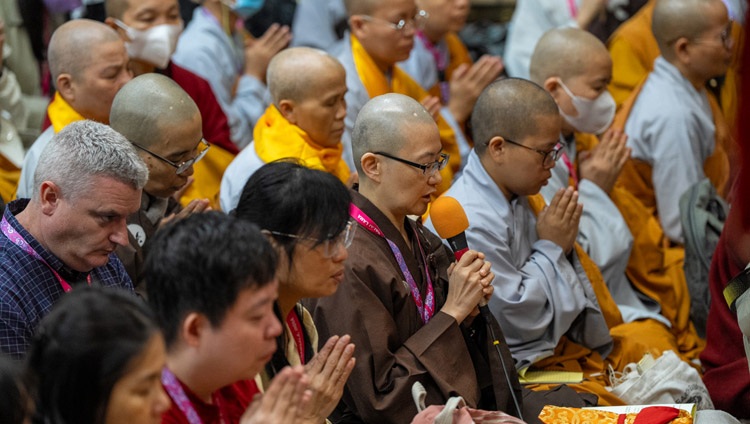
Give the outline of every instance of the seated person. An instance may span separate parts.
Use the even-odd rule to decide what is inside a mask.
[[[208,81],[227,118],[231,131],[231,138],[240,150],[252,141],[252,130],[268,104],[266,98],[266,69],[271,58],[288,44],[291,37],[288,27],[273,24],[261,38],[251,40],[249,34],[237,26],[238,20],[247,18],[257,12],[259,8],[243,6],[243,2],[235,0],[205,0],[193,13],[193,17],[179,39],[176,50],[172,58],[174,62]],[[254,4],[263,2],[250,2]]]
[[[274,162],[261,167],[247,182],[238,206],[234,213],[237,217],[255,223],[271,238],[281,258],[277,274],[279,287],[276,305],[277,318],[284,323],[284,333],[277,337],[277,350],[261,375],[263,387],[284,367],[290,365],[308,365],[306,370],[314,395],[307,413],[308,422],[323,422],[332,412],[340,400],[345,383],[355,364],[353,357],[354,347],[348,335],[332,336],[318,353],[318,334],[309,311],[299,302],[304,298],[318,298],[333,294],[341,283],[344,275],[344,263],[356,226],[349,217],[350,194],[346,187],[333,176],[322,171],[312,170],[294,162]]]
[[[391,92],[403,94],[423,103],[437,119],[443,150],[451,156],[448,166],[441,170],[443,178],[437,192],[443,192],[450,184],[454,176],[460,169],[462,155],[468,153],[469,148],[459,124],[446,110],[440,111],[439,99],[430,95],[415,81],[396,64],[407,59],[413,47],[416,30],[424,24],[427,15],[418,9],[413,0],[345,0],[351,30],[344,38],[344,45],[338,58],[345,68],[348,91],[345,98],[347,106],[346,121],[346,130],[342,138],[345,159],[351,168],[357,166],[352,156],[351,135],[357,115],[367,101],[374,97]]]
[[[320,49],[337,56],[341,48],[344,34],[348,28],[346,8],[343,0],[300,0],[295,10],[294,18],[292,26],[292,37],[291,46],[296,47],[311,47]]]
[[[130,60],[129,66],[137,76],[147,73],[158,72],[174,80],[195,102],[201,114],[203,135],[214,147],[206,155],[202,162],[196,165],[194,182],[186,189],[181,199],[184,205],[197,198],[208,198],[212,203],[212,207],[219,209],[217,196],[222,174],[239,150],[230,137],[230,130],[227,119],[207,81],[192,72],[177,65],[170,60],[175,50],[183,25],[179,12],[178,0],[107,0],[105,3],[107,15],[106,23],[116,31],[126,43]]]
[[[38,322],[47,314],[64,293],[79,285],[92,284],[119,288],[132,292],[134,287],[121,262],[114,253],[117,246],[129,243],[125,219],[139,209],[142,189],[148,178],[147,168],[124,137],[107,126],[91,121],[82,121],[66,126],[42,152],[35,175],[35,186],[31,199],[19,199],[7,205],[2,221],[0,240],[0,350],[17,358],[24,356]]]
[[[484,55],[475,64],[457,33],[464,27],[470,10],[470,1],[464,0],[447,2],[442,0],[417,0],[417,6],[428,13],[428,18],[424,23],[424,28],[417,30],[413,49],[407,60],[398,65],[433,96],[437,97],[459,124],[464,127],[478,97],[486,86],[500,75],[503,69],[502,60],[498,57]]]
[[[345,71],[337,60],[321,51],[308,48],[291,48],[281,52],[272,59],[268,68],[268,85],[273,101],[256,125],[254,131],[254,142],[240,153],[227,169],[222,180],[220,197],[222,210],[228,212],[236,207],[243,188],[252,174],[264,164],[288,157],[300,159],[305,166],[330,172],[343,182],[348,183],[352,173],[342,157],[341,137],[344,131],[346,80]]]
[[[123,292],[99,288],[82,288],[65,296],[41,322],[32,342],[26,365],[26,371],[31,383],[33,403],[36,409],[36,417],[41,422],[88,423],[116,424],[124,422],[160,423],[162,414],[169,408],[170,402],[159,381],[166,357],[164,339],[148,307],[137,297]]]
[[[706,346],[701,355],[701,363],[705,369],[703,379],[716,408],[730,413],[739,419],[750,420],[750,377],[747,333],[742,331],[738,321],[738,314],[729,308],[723,292],[730,281],[744,270],[750,261],[750,184],[750,169],[747,165],[750,159],[750,146],[743,142],[740,146],[742,164],[734,190],[734,201],[724,226],[720,239],[713,256],[709,279],[711,302],[708,318]],[[738,140],[747,140],[750,135],[750,120],[745,119],[738,123]],[[750,44],[745,43],[743,48],[742,67],[750,66]],[[746,84],[741,87],[741,96],[747,100],[750,95],[750,85]],[[749,104],[743,103],[741,111],[747,113]],[[738,299],[737,304],[747,300],[747,291],[742,301]]]
[[[418,102],[404,95],[388,94],[372,99],[362,110],[354,127],[353,144],[360,181],[359,192],[353,191],[350,213],[359,226],[349,249],[349,258],[344,264],[344,281],[333,295],[307,301],[320,336],[324,338],[337,334],[349,334],[356,347],[356,363],[333,421],[395,423],[409,422],[417,412],[410,396],[412,385],[418,381],[427,389],[427,404],[439,404],[456,395],[462,396],[471,407],[503,411],[533,419],[546,403],[584,405],[583,400],[564,386],[546,395],[551,398],[541,399],[522,391],[501,331],[496,322],[477,315],[477,303],[491,294],[493,274],[482,253],[469,251],[456,263],[439,238],[406,215],[423,215],[441,179],[440,168],[446,166],[448,159],[442,152],[438,128],[431,116]],[[499,342],[497,351],[487,330],[490,324]],[[504,371],[498,356],[500,351],[507,367]]]
[[[508,74],[513,77],[524,78],[529,78],[529,67],[531,56],[537,43],[544,33],[552,29],[566,27],[576,27],[587,31],[604,11],[607,5],[607,1],[597,0],[571,0],[567,1],[551,0],[518,0],[511,19],[506,40],[504,58],[505,66]]]
[[[652,31],[652,18],[656,0],[650,0],[635,14],[621,25],[612,35],[607,42],[613,63],[613,70],[612,79],[609,84],[609,90],[615,100],[618,110],[643,82],[654,68],[654,61],[660,54],[659,47]],[[714,95],[719,103],[725,118],[730,125],[734,123],[738,101],[737,90],[737,73],[739,60],[733,60],[726,73],[709,81],[710,90],[709,95]],[[739,47],[743,44],[738,42],[742,32],[740,24],[741,20],[736,18],[732,8],[735,1],[729,0],[724,3],[729,9],[730,19],[734,21],[732,32],[732,36],[734,43],[734,58],[739,59]],[[741,0],[736,3],[746,3]],[[744,12],[738,14],[744,17]]]
[[[731,137],[716,102],[708,96],[705,85],[709,79],[726,71],[732,57],[731,22],[728,17],[726,8],[721,0],[658,0],[653,11],[653,31],[662,56],[656,59],[653,70],[638,93],[631,97],[618,113],[613,127],[623,129],[628,136],[628,145],[632,150],[633,163],[630,170],[625,169],[620,180],[659,220],[666,236],[673,243],[682,244],[683,238],[679,207],[679,197],[692,186],[707,176],[720,194],[724,194],[728,184],[730,172],[727,155],[733,147]]]
[[[607,380],[605,376],[608,364],[618,371],[631,362],[637,362],[660,340],[650,332],[660,328],[669,336],[664,325],[653,320],[624,324],[620,313],[595,264],[575,242],[582,210],[577,191],[570,187],[558,190],[547,207],[538,192],[547,182],[560,152],[561,119],[558,106],[550,95],[534,83],[519,79],[507,79],[493,82],[480,96],[472,116],[472,125],[477,142],[464,172],[445,195],[456,198],[465,210],[470,224],[466,234],[470,247],[484,251],[498,277],[494,282],[495,290],[489,303],[490,309],[502,326],[518,369],[560,370],[582,372],[585,380],[572,388],[598,395],[600,404],[623,404],[621,400],[606,390]],[[636,342],[634,334],[643,339],[643,344]]]
[[[148,298],[164,334],[167,350],[167,358],[162,377],[162,383],[173,404],[162,418],[162,423],[191,423],[198,419],[204,423],[220,422],[236,423],[252,414],[258,423],[296,423],[298,409],[304,409],[310,399],[305,393],[308,383],[301,366],[281,371],[262,398],[263,405],[248,407],[259,390],[253,378],[271,358],[276,349],[276,339],[283,330],[272,310],[277,294],[277,253],[255,225],[217,212],[209,212],[190,216],[167,226],[154,237],[145,266]],[[270,410],[277,412],[278,418],[262,418]]]
[[[570,185],[577,189],[583,209],[576,240],[599,268],[625,322],[646,319],[659,320],[663,325],[653,323],[662,340],[671,342],[673,350],[689,360],[696,359],[702,345],[693,327],[689,325],[690,300],[681,264],[665,269],[663,261],[646,261],[646,248],[656,247],[648,244],[654,233],[641,224],[642,220],[650,220],[649,214],[637,213],[644,208],[630,193],[615,184],[623,166],[628,159],[630,151],[626,146],[627,137],[621,132],[609,131],[600,140],[595,136],[610,126],[616,107],[606,88],[612,72],[611,60],[604,44],[591,34],[580,29],[566,28],[549,31],[541,38],[532,56],[530,68],[532,80],[549,92],[556,101],[563,117],[561,135],[561,158],[551,170],[552,176],[540,192],[549,203],[557,191]],[[673,335],[664,330],[671,327]],[[639,241],[634,245],[635,235]],[[625,208],[622,214],[618,207]]]
[[[34,176],[40,154],[56,133],[72,122],[88,119],[107,124],[112,101],[118,90],[131,79],[125,45],[114,30],[101,23],[85,19],[77,19],[65,23],[56,29],[49,42],[47,58],[52,80],[56,89],[55,96],[46,111],[52,124],[37,139],[27,153],[22,166],[17,194],[17,198],[30,198],[35,188]]]
[[[208,207],[208,201],[195,199],[184,210],[172,197],[184,188],[193,172],[194,164],[205,156],[210,147],[202,137],[200,111],[188,94],[169,78],[155,73],[148,73],[135,78],[123,87],[114,99],[110,116],[110,126],[127,138],[149,169],[148,181],[143,189],[139,210],[128,217],[129,244],[118,246],[116,252],[126,268],[139,293],[145,293],[141,276],[145,253],[143,249],[164,220],[184,217],[191,213],[205,211]]]

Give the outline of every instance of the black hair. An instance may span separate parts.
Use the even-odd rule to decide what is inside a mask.
[[[240,292],[246,289],[263,287],[274,279],[277,265],[277,254],[255,224],[216,212],[208,212],[193,215],[168,225],[162,229],[152,238],[144,266],[144,272],[149,302],[153,308],[164,335],[168,347],[175,343],[182,322],[189,313],[196,312],[206,316],[214,327],[220,326],[227,312],[235,303]]]
[[[147,305],[134,295],[120,289],[83,287],[66,294],[40,323],[33,338],[26,365],[26,373],[36,406],[35,422],[62,424],[103,424],[109,399],[114,386],[132,365],[132,361],[140,355],[154,335],[159,334],[159,330]]]
[[[23,381],[21,371],[23,364],[18,361],[4,355],[0,355],[0,423],[7,424],[22,424],[27,417],[31,413],[30,409],[31,404],[26,387]]]
[[[251,221],[264,230],[294,235],[318,240],[318,244],[338,236],[345,229],[349,219],[349,207],[351,196],[347,188],[334,176],[326,172],[307,168],[297,161],[286,159],[263,165],[251,176],[244,187],[237,207],[233,213],[240,219]],[[293,251],[299,239],[291,237],[273,236],[287,254],[291,266]]]

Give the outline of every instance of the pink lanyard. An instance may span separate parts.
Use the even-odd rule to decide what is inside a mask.
[[[304,337],[300,320],[296,313],[294,307],[289,313],[286,318],[286,322],[291,332],[300,357],[300,363],[304,365],[305,363],[305,348]]]
[[[190,424],[203,424],[202,420],[195,409],[192,403],[188,398],[186,393],[174,374],[165,366],[162,371],[162,376],[161,380],[163,385],[167,392],[183,414],[184,414]],[[220,419],[220,423],[226,424],[218,399],[215,399],[216,405],[219,410]]]
[[[445,79],[447,79],[446,71],[448,62],[448,55],[442,52],[426,37],[422,31],[418,31],[417,35],[422,41],[427,50],[433,55],[436,65],[438,73],[438,83],[440,88],[441,98],[441,102],[446,105],[449,100],[450,95],[449,82]]]
[[[567,0],[568,6],[570,13],[571,17],[576,18],[577,16],[577,7],[575,3],[575,0]]]
[[[421,318],[424,324],[428,323],[431,318],[434,314],[435,304],[434,291],[426,260],[424,260],[425,273],[427,280],[427,291],[424,302],[422,298],[416,283],[406,264],[403,256],[396,244],[385,237],[384,233],[380,230],[376,223],[369,218],[362,210],[352,203],[350,206],[350,216],[356,220],[360,225],[372,233],[386,240],[393,254],[410,289],[412,296]],[[424,258],[424,253],[415,230],[415,235],[423,260]]]
[[[5,236],[14,244],[21,248],[26,253],[45,264],[54,275],[58,281],[64,292],[68,293],[72,289],[71,285],[62,278],[57,271],[42,258],[29,244],[20,233],[19,233],[10,225],[5,216],[4,215],[1,222],[0,220],[0,229]],[[87,276],[87,283],[91,286],[91,275],[90,272]]]
[[[573,179],[574,183],[574,187],[577,188],[579,183],[579,181],[576,170],[568,155],[563,150],[561,157],[564,163],[568,169],[570,177]]]

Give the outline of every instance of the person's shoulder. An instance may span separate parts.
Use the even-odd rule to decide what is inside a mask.
[[[94,269],[94,273],[98,276],[102,285],[106,287],[115,287],[124,289],[131,292],[134,292],[134,286],[132,281],[128,274],[124,265],[120,259],[114,252],[109,255],[109,261],[104,265]]]

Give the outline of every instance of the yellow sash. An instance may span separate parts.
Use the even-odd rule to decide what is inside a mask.
[[[339,144],[334,148],[327,148],[316,144],[304,130],[288,121],[278,110],[275,105],[270,105],[259,120],[254,129],[254,140],[253,144],[256,152],[262,161],[267,163],[284,158],[294,158],[301,159],[307,167],[322,170],[332,174],[346,184],[350,176],[350,171],[346,163],[342,159],[343,146]]]
[[[379,68],[355,36],[351,34],[352,55],[359,77],[371,98],[388,93],[399,93],[410,97],[420,102],[429,95],[419,84],[412,80],[408,74],[395,65],[391,69],[390,82],[387,77]],[[450,126],[442,117],[438,116],[437,122],[439,129],[443,152],[450,154],[449,166],[440,171],[444,181],[437,187],[438,195],[449,188],[454,174],[460,169],[461,159],[456,141],[455,134]]]
[[[56,92],[53,101],[48,105],[47,112],[55,133],[60,131],[71,123],[86,119],[76,111],[60,96],[59,92]]]

